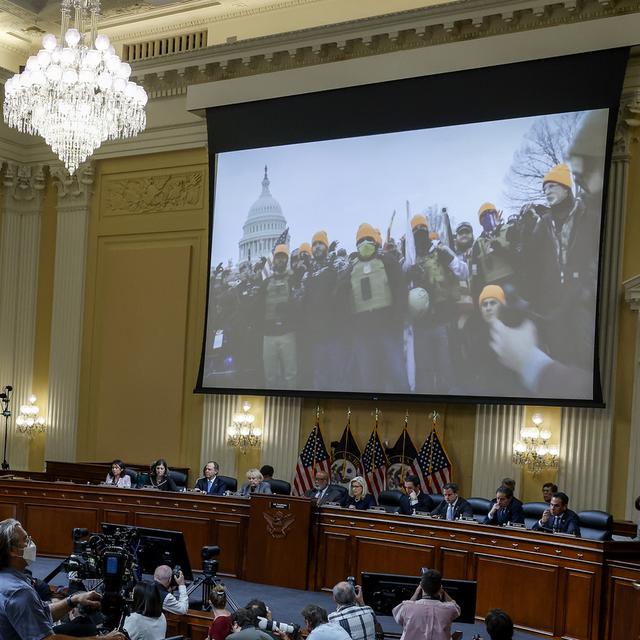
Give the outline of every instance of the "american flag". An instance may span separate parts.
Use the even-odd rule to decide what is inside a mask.
[[[362,464],[365,478],[369,491],[377,501],[381,492],[385,489],[388,461],[378,433],[377,422],[365,448],[362,458]]]
[[[441,494],[445,484],[451,481],[451,472],[452,468],[451,463],[434,427],[421,449],[416,460],[418,475],[421,479],[422,489],[431,494],[435,493]]]
[[[325,471],[330,478],[330,457],[324,443],[318,422],[316,422],[298,459],[293,486],[293,495],[303,496],[309,490],[313,487],[313,482],[314,474],[318,471]]]
[[[273,266],[272,256],[275,251],[276,247],[281,244],[285,244],[288,245],[289,239],[289,227],[287,227],[274,242],[271,253],[271,256],[265,256],[266,260],[262,270],[262,275],[263,279],[266,279],[272,275],[272,264]]]

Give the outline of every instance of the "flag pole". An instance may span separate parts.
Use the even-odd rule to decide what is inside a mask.
[[[348,407],[347,412],[347,442],[345,443],[345,447],[349,446],[348,445],[349,437],[351,435],[350,424],[351,411],[350,407]],[[341,477],[344,478],[344,476],[346,469],[346,458],[343,457],[342,473]]]
[[[316,407],[316,419],[314,427],[316,434],[314,439],[313,462],[314,475],[316,471],[316,466],[317,452],[319,437],[319,421],[320,409],[319,404]]]

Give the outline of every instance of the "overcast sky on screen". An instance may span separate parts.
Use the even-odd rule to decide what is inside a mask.
[[[264,165],[268,166],[271,194],[280,204],[290,230],[292,248],[310,239],[318,229],[326,229],[330,240],[339,239],[341,247],[354,251],[356,230],[361,222],[368,222],[385,234],[393,210],[397,212],[391,235],[398,239],[404,234],[407,199],[412,214],[424,210],[431,205],[446,206],[454,221],[471,221],[477,234],[481,231],[477,218],[478,207],[485,201],[492,201],[500,209],[506,209],[504,181],[515,153],[538,116],[368,136],[229,152],[218,155],[214,218],[213,264],[231,259],[235,264],[238,259],[238,244],[249,209],[261,194]]]

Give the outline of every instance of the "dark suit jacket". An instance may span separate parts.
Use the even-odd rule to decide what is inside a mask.
[[[226,490],[227,492],[227,486],[225,481],[219,478],[219,476],[215,476],[212,486],[210,491],[208,491],[208,482],[206,478],[202,477],[197,480],[195,488],[209,495],[223,495]]]
[[[421,491],[419,495],[417,504],[412,505],[408,495],[403,495],[400,500],[400,514],[411,515],[414,511],[431,512],[434,506],[433,501],[429,495]]]
[[[347,507],[353,506],[359,510],[367,510],[377,505],[376,501],[371,494],[366,494],[361,500],[357,501],[352,497],[349,497],[345,505]]]
[[[457,519],[462,516],[473,517],[473,511],[471,506],[463,497],[458,497],[454,509],[454,519]],[[448,503],[443,499],[438,506],[430,512],[431,514],[446,519],[447,513]]]
[[[336,486],[329,484],[321,498],[317,499],[317,505],[321,506],[328,503],[336,502],[342,505],[344,504],[344,493],[339,490]],[[313,498],[317,497],[317,489],[311,489],[305,493],[305,497]]]
[[[524,515],[521,502],[514,498],[506,509],[497,511],[493,518],[489,518],[488,514],[484,521],[484,524],[503,526],[509,522],[524,524]],[[496,502],[496,499],[493,499],[491,503],[491,509]]]
[[[555,527],[555,531],[562,533],[573,534],[580,538],[581,534],[579,524],[578,514],[568,509],[559,517]],[[541,525],[539,520],[533,525],[532,529],[538,531],[553,532],[554,530],[554,516],[551,516],[547,522]]]

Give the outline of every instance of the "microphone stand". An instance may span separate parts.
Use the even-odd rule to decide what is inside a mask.
[[[9,410],[9,406],[11,398],[11,394],[13,390],[13,386],[5,386],[3,393],[0,394],[0,400],[3,409],[1,414],[4,418],[5,422],[4,440],[3,461],[1,466],[2,470],[9,470],[10,466],[7,460],[8,427],[8,422],[12,412]]]

